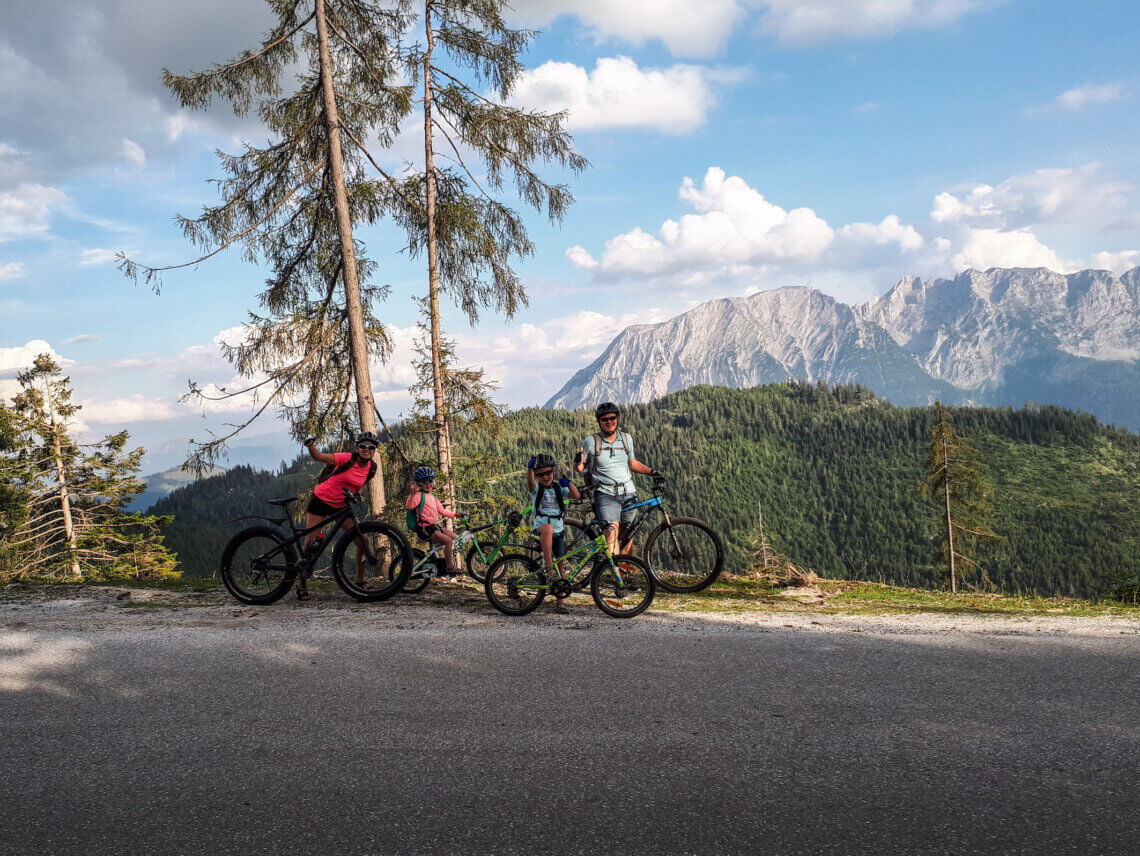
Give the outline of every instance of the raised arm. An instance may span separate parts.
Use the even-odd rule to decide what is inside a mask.
[[[309,453],[312,459],[325,464],[335,464],[335,458],[333,454],[321,452],[316,446],[316,439],[312,437],[305,439],[303,444]]]

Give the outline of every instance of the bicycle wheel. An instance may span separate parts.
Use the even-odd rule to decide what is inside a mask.
[[[222,581],[229,592],[242,603],[263,605],[275,602],[287,592],[297,575],[299,557],[293,543],[285,539],[280,532],[270,526],[253,526],[238,532],[226,545],[222,553],[220,571]]]
[[[400,590],[407,581],[412,563],[410,547],[407,540],[396,527],[381,521],[365,521],[339,538],[335,546],[331,562],[335,579],[344,592],[358,601],[371,602],[386,600]]]
[[[489,601],[497,609],[507,615],[518,616],[530,613],[541,604],[546,594],[546,579],[539,564],[521,555],[506,555],[496,560],[488,569],[484,584],[485,591]]]
[[[635,617],[649,607],[655,595],[656,584],[647,564],[636,556],[618,555],[613,558],[617,571],[604,560],[596,564],[591,581],[591,594],[597,606],[605,613],[613,617],[624,618]]]
[[[410,577],[404,585],[402,591],[408,594],[417,594],[423,591],[430,582],[430,577],[418,575]],[[412,565],[422,572],[427,570],[427,565],[419,567],[426,554],[421,548],[412,548]]]
[[[466,554],[466,566],[468,574],[480,583],[484,583],[488,566],[480,556],[473,544]],[[522,544],[508,542],[503,544],[495,558],[511,553],[528,552],[528,547]],[[488,555],[496,547],[496,542],[480,542],[480,547],[484,555]]]
[[[720,574],[724,566],[725,554],[721,539],[708,524],[694,518],[674,517],[668,523],[663,522],[648,534],[643,555],[659,585],[667,591],[678,593],[693,593],[707,588]]]

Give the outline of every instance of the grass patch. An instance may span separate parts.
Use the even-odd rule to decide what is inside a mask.
[[[817,586],[820,596],[799,599],[781,596],[782,589],[765,582],[742,577],[733,577],[719,581],[705,591],[694,595],[676,595],[659,590],[653,608],[683,613],[697,611],[736,613],[758,610],[790,612],[881,614],[914,614],[918,613],[1029,616],[1055,615],[1081,617],[1112,616],[1140,618],[1140,606],[1063,597],[1052,598],[968,591],[956,593],[908,588],[869,582],[838,580],[820,580]]]

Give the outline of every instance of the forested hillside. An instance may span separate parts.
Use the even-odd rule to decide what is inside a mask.
[[[859,387],[830,387],[791,383],[740,390],[701,386],[627,409],[622,422],[634,437],[637,456],[672,477],[677,495],[672,508],[710,521],[721,530],[730,551],[730,570],[743,569],[755,544],[758,503],[762,503],[766,534],[774,547],[796,562],[829,577],[866,579],[929,587],[940,582],[936,509],[918,499],[933,408],[897,408]],[[989,583],[1007,591],[1090,596],[1104,577],[1140,567],[1140,436],[1104,426],[1091,416],[1054,407],[1022,408],[951,408],[954,427],[983,453],[996,494],[994,529],[1005,539],[980,555]],[[223,522],[242,513],[272,513],[263,499],[302,490],[312,483],[311,468],[278,477],[238,467],[222,477],[181,489],[153,508],[155,513],[176,515],[166,542],[179,553],[188,574],[211,574],[224,541],[237,527]],[[594,425],[591,413],[528,409],[509,414],[496,437],[461,434],[464,454],[489,454],[520,474],[497,483],[496,488],[522,483],[521,467],[532,452],[551,451],[568,468],[576,447]],[[967,584],[987,585],[977,574],[966,578]]]

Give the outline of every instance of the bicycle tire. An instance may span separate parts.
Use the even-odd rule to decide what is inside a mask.
[[[479,583],[484,583],[488,566],[482,560],[474,545],[469,548],[465,558],[467,573]],[[522,544],[508,542],[501,545],[499,554],[496,559],[511,552],[516,553],[520,551],[526,552],[528,548]],[[480,549],[486,554],[495,548],[497,542],[479,542]]]
[[[653,601],[656,590],[656,582],[647,563],[635,556],[621,554],[613,557],[613,561],[619,567],[620,583],[609,563],[604,560],[598,563],[592,574],[590,589],[595,603],[602,612],[616,618],[632,618],[644,612]]]
[[[668,523],[664,521],[651,531],[646,540],[643,555],[660,587],[672,593],[694,593],[705,589],[715,581],[723,570],[725,559],[725,549],[719,536],[705,521],[684,517],[673,517]]]
[[[355,600],[363,602],[376,602],[388,599],[401,590],[407,581],[412,566],[410,545],[399,528],[382,521],[369,520],[342,534],[335,545],[331,562],[335,579],[343,591]],[[376,555],[374,561],[365,556],[363,565],[366,576],[359,581],[356,561],[357,541],[361,537],[368,539]],[[344,560],[351,550],[350,562]]]
[[[522,555],[510,554],[496,560],[488,569],[484,585],[485,593],[491,605],[506,615],[519,616],[533,612],[545,599],[547,589],[534,587],[530,585],[546,585],[546,579],[538,563]],[[524,601],[523,592],[528,596]],[[520,581],[524,586],[519,588]]]
[[[269,526],[253,526],[239,531],[227,543],[223,550],[220,565],[220,575],[227,590],[240,602],[253,605],[266,605],[276,602],[287,592],[297,576],[299,556],[293,543],[286,540],[279,531]],[[285,563],[278,576],[270,576],[266,570],[253,575],[249,574],[249,565],[266,554],[279,548]],[[253,578],[261,574],[265,575],[265,590],[257,591],[252,588]],[[263,544],[253,544],[259,538]]]
[[[407,594],[417,594],[423,591],[429,584],[431,578],[424,576],[418,576],[414,577],[410,576],[411,572],[411,568],[418,564],[425,556],[426,552],[419,548],[412,548],[412,562],[409,568],[409,577],[401,590]]]

